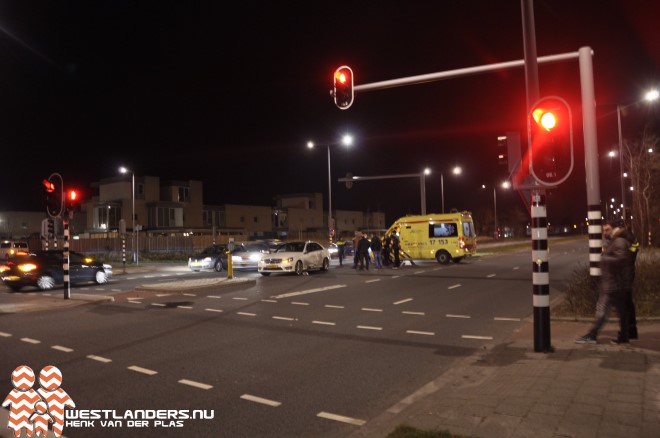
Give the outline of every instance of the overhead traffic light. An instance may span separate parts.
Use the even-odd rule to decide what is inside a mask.
[[[63,196],[63,184],[62,177],[58,174],[54,173],[46,180],[45,178],[42,182],[46,190],[47,212],[50,217],[58,217],[62,214],[64,201]]]
[[[573,163],[572,113],[568,104],[563,98],[555,96],[549,96],[541,99],[533,106],[528,118],[530,140],[529,153],[530,171],[532,175],[539,183],[547,185],[556,185],[566,180],[572,171]]]
[[[347,66],[341,66],[335,71],[333,79],[333,94],[335,103],[338,108],[342,110],[348,109],[352,105],[354,98],[354,91],[353,87],[354,83],[353,78],[353,73],[351,68]]]

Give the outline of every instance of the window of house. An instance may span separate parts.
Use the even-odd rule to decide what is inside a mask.
[[[178,187],[178,202],[188,202],[190,197],[189,188],[187,187]]]

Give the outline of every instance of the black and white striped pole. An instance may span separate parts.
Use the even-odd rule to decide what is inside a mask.
[[[69,225],[68,212],[63,213],[63,230],[64,234],[63,253],[63,263],[64,285],[64,299],[69,299],[71,294],[70,287],[70,281],[69,268],[70,264],[69,241]]]
[[[533,290],[533,311],[534,345],[534,352],[547,352],[551,350],[550,339],[550,311],[548,250],[547,227],[548,226],[545,202],[545,196],[538,191],[533,191],[531,197],[531,215]]]

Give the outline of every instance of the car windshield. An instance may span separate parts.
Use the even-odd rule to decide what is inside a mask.
[[[302,252],[304,251],[305,243],[303,242],[290,242],[292,243],[287,243],[282,245],[278,247],[277,252]]]
[[[216,246],[212,246],[204,249],[201,253],[203,255],[215,254],[220,253],[225,251],[225,247]]]

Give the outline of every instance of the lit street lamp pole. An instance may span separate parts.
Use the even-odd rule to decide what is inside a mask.
[[[441,173],[441,189],[442,211],[443,215],[445,213],[444,202],[444,175],[442,171]],[[455,166],[452,170],[453,174],[457,175],[461,174],[462,170],[460,166]]]
[[[332,244],[334,228],[332,221],[332,216],[331,173],[331,162],[330,147],[340,143],[328,143],[327,146],[327,154],[328,176],[328,221],[329,239]],[[349,135],[345,135],[342,139],[341,144],[347,146],[351,146],[353,142],[353,138]],[[308,141],[307,145],[311,150],[315,146],[314,142]]]
[[[132,228],[132,244],[133,262],[137,264],[138,260],[137,246],[135,238],[135,176],[134,171],[128,169],[122,166],[119,170],[121,174],[125,174],[130,171],[132,175],[132,192],[131,196],[132,202],[132,222],[131,220]]]

